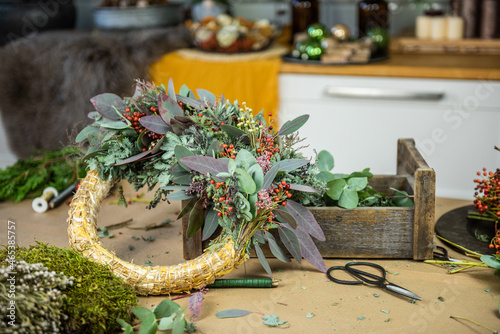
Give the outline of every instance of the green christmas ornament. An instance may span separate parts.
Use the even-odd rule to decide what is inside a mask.
[[[328,33],[328,30],[323,24],[319,23],[315,23],[311,25],[310,25],[307,30],[308,34],[311,38],[316,39],[320,41],[327,37]]]
[[[296,49],[292,51],[292,56],[296,58],[301,58],[301,55],[306,53],[306,49],[308,45],[308,40],[304,40],[297,43],[296,42],[295,48]]]
[[[389,34],[387,29],[382,27],[375,27],[367,31],[367,37],[371,39],[375,46],[374,54],[379,56],[387,54],[389,45],[389,38],[390,40]]]
[[[310,38],[310,39],[306,41],[307,46],[306,44],[305,53],[301,54],[301,59],[306,60],[319,60],[323,52],[323,48],[322,47],[321,42],[316,39],[312,38]]]

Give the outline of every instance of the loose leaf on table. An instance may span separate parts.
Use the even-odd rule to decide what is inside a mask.
[[[126,107],[124,102],[118,95],[110,93],[104,93],[96,96],[90,99],[91,102],[94,106],[97,112],[104,117],[113,120],[117,121],[121,118],[117,111],[124,111]]]
[[[160,116],[154,115],[148,115],[150,116],[145,116],[140,118],[139,121],[141,124],[143,126],[148,130],[155,133],[162,135],[166,134],[168,132],[172,132],[172,127],[163,120]]]
[[[292,230],[291,227],[286,224],[281,224],[286,228],[294,232],[298,239],[300,243],[301,253],[303,258],[307,260],[312,265],[322,272],[326,272],[326,266],[323,259],[310,235],[299,225],[296,230]]]
[[[186,234],[188,238],[192,237],[196,232],[199,228],[200,229],[204,221],[204,211],[203,207],[204,199],[200,198],[195,204],[191,212],[189,217],[189,221]]]
[[[268,326],[274,327],[278,327],[279,326],[287,323],[287,321],[283,320],[279,320],[279,317],[276,315],[265,315],[261,318],[264,320],[264,324]]]
[[[301,263],[302,257],[300,242],[297,237],[294,231],[288,229],[280,225],[278,228],[280,239],[290,253],[298,263]]]
[[[208,211],[208,212],[205,219],[205,222],[203,226],[202,235],[202,241],[209,239],[213,234],[216,230],[218,226],[218,218],[217,211],[212,208]]]
[[[204,295],[201,291],[194,294],[189,298],[187,303],[189,309],[192,314],[194,320],[195,319],[196,320],[199,316],[201,311],[202,301],[203,303]]]
[[[224,318],[231,318],[242,317],[255,312],[251,311],[250,311],[239,309],[229,309],[227,310],[222,311],[215,313],[216,317],[221,319]]]
[[[327,151],[323,150],[321,151],[320,151],[318,155],[317,166],[319,170],[324,172],[328,172],[334,168],[334,160],[333,156]]]
[[[264,233],[267,238],[271,252],[276,258],[286,263],[290,262],[290,260],[279,246],[276,241],[274,237],[271,233]]]
[[[163,299],[157,306],[153,308],[153,311],[157,319],[158,318],[168,317],[170,316],[176,312],[181,308],[180,305],[169,299]]]
[[[324,233],[316,220],[311,212],[307,208],[296,202],[292,200],[287,200],[287,204],[283,209],[294,217],[296,221],[298,226],[315,238],[320,241],[325,241],[326,239]]]
[[[268,262],[263,252],[258,243],[254,243],[256,253],[259,260],[265,270],[272,279],[272,272]]]
[[[209,172],[212,177],[216,175],[223,172],[228,173],[228,161],[223,159],[216,159],[211,157],[205,156],[190,156],[188,157],[183,157],[180,161],[191,169],[199,172],[206,175]]]
[[[196,89],[196,91],[201,100],[206,101],[208,101],[210,105],[214,106],[216,102],[216,98],[214,94],[204,89]]]
[[[292,120],[285,122],[278,132],[276,136],[283,136],[288,135],[293,133],[299,129],[306,123],[309,118],[309,115],[302,115]]]

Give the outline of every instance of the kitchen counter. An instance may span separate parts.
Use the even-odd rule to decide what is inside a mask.
[[[477,80],[487,79],[492,80],[500,80],[500,55],[445,55],[405,54],[391,54],[388,60],[362,65],[345,65],[345,66],[313,64],[303,64],[287,62],[283,62],[280,68],[280,73],[295,74],[347,75],[354,76],[395,77],[448,79]]]

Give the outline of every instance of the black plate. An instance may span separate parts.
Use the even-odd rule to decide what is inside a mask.
[[[282,55],[282,60],[286,62],[303,64],[326,65],[330,66],[334,65],[336,66],[357,65],[361,65],[379,62],[389,59],[389,56],[385,56],[375,57],[371,59],[366,62],[324,62],[317,60],[304,60],[296,58],[291,56],[291,54],[287,54],[283,56]]]
[[[437,235],[453,243],[475,252],[482,254],[490,254],[494,253],[489,248],[490,241],[494,236],[494,223],[490,221],[485,221],[467,218],[467,212],[470,210],[474,210],[474,206],[470,205],[452,210],[440,217],[436,223],[435,228]],[[489,242],[481,242],[475,235],[485,235]]]

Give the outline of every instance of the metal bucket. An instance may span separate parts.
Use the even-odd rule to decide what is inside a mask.
[[[156,27],[171,26],[179,24],[182,20],[182,4],[168,4],[166,5],[153,5],[146,7],[98,7],[94,8],[93,13],[95,27],[106,30],[124,30],[150,28]]]

